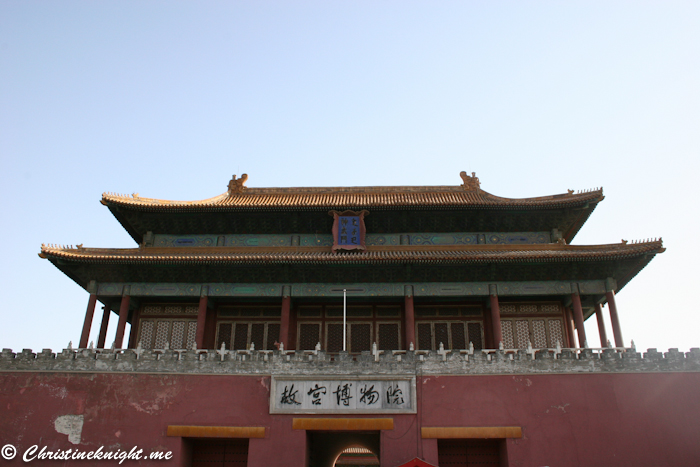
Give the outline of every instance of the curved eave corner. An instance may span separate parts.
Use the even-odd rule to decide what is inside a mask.
[[[590,216],[597,206],[599,202],[603,201],[604,197],[602,194],[602,187],[600,190],[600,195],[598,198],[588,202],[588,206],[582,210],[581,215],[571,227],[564,235],[563,238],[566,240],[567,244],[570,244],[581,229]]]
[[[633,274],[629,274],[625,277],[617,281],[618,288],[614,293],[619,293],[625,285],[631,281],[635,277],[654,259],[656,255],[664,253],[667,249],[663,245],[662,239],[658,239],[659,246],[656,250],[646,253],[639,258],[643,261],[642,267],[637,268]]]
[[[141,244],[143,240],[142,234],[140,234],[126,218],[121,211],[120,206],[109,203],[105,203],[104,200],[100,200],[102,204],[106,205],[112,214],[137,244]]]

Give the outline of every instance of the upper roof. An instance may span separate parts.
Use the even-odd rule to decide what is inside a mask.
[[[102,204],[154,211],[169,211],[173,212],[192,211],[253,209],[260,210],[363,208],[383,208],[406,207],[410,208],[461,207],[499,209],[517,208],[522,209],[563,208],[603,200],[602,188],[576,192],[570,189],[567,193],[547,196],[515,199],[495,196],[481,189],[479,180],[473,173],[471,177],[462,171],[461,175],[465,183],[458,186],[395,186],[251,188],[243,186],[248,177],[246,173],[238,180],[234,174],[227,192],[208,199],[196,201],[175,201],[141,197],[137,193],[130,195],[103,193]]]
[[[473,172],[471,176],[461,172],[463,184],[452,186],[404,186],[249,188],[244,185],[248,178],[245,173],[240,179],[234,175],[225,193],[208,199],[197,201],[175,201],[141,197],[137,194],[127,195],[104,193],[101,202],[106,205],[135,240],[140,243],[146,232],[174,234],[233,233],[250,233],[233,231],[238,228],[227,214],[235,212],[241,217],[249,213],[263,214],[302,212],[317,213],[317,219],[304,224],[295,231],[277,231],[275,226],[266,226],[267,231],[256,225],[254,233],[312,233],[328,230],[323,212],[332,209],[382,211],[389,217],[391,212],[418,211],[470,211],[465,215],[481,217],[470,224],[480,226],[480,231],[544,231],[559,230],[567,242],[571,241],[598,203],[604,198],[602,189],[575,192],[571,190],[564,194],[516,199],[495,196],[481,189],[479,180]],[[402,227],[412,231],[417,230],[393,220],[387,222],[390,226],[381,226],[381,231]],[[536,217],[524,215],[530,210],[542,213]],[[285,219],[282,228],[289,228],[293,224]],[[436,226],[435,219],[422,224]],[[377,222],[375,215],[368,222]],[[229,229],[214,232],[210,229]],[[309,232],[297,230],[305,227]]]

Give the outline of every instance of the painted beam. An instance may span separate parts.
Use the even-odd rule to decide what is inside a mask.
[[[421,437],[424,439],[487,439],[522,438],[522,427],[421,427]]]
[[[432,283],[370,283],[326,284],[322,283],[290,284],[290,297],[342,297],[343,288],[350,289],[349,296],[360,297],[405,297],[405,286],[412,286],[414,297],[457,297],[476,296],[487,297],[489,293],[489,282],[436,282]],[[209,298],[224,297],[282,297],[284,283],[208,283],[204,284],[194,283],[119,283],[99,283],[97,294],[101,297],[120,296],[125,285],[130,287],[132,297],[200,297],[203,285],[207,287]],[[567,295],[572,294],[571,283],[563,281],[546,281],[524,282],[491,282],[498,287],[498,295],[502,297],[514,296]],[[605,280],[591,280],[578,282],[581,295],[605,294]]]
[[[199,437],[208,438],[264,438],[266,433],[265,427],[239,427],[217,426],[187,426],[171,425],[167,427],[167,436],[172,437],[190,437],[195,438]]]
[[[293,418],[292,428],[296,430],[324,430],[337,431],[390,430],[394,430],[394,423],[393,418]]]
[[[365,244],[370,246],[387,245],[461,245],[484,244],[543,244],[552,242],[551,232],[456,232],[452,233],[438,232],[425,232],[422,233],[367,234]],[[239,247],[315,246],[324,247],[333,245],[332,234],[259,234],[219,235],[215,234],[201,235],[178,235],[156,234],[153,239],[152,247],[212,247],[216,246]]]

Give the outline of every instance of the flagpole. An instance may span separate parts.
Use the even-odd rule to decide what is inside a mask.
[[[345,353],[346,349],[346,297],[346,289],[343,289],[343,350]]]

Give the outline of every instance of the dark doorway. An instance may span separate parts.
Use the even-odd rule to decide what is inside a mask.
[[[348,448],[359,447],[369,450],[376,458],[376,463],[373,457],[365,456],[358,456],[358,458],[370,461],[366,464],[354,464],[356,465],[377,466],[380,458],[380,435],[379,431],[362,432],[355,431],[349,432],[343,432],[335,431],[331,432],[313,431],[307,431],[307,451],[308,467],[334,467],[336,461]],[[342,464],[353,456],[343,456]]]
[[[243,467],[247,466],[248,451],[248,438],[244,439],[228,439],[224,440],[214,439],[197,439],[192,441],[192,467]]]
[[[474,466],[485,467],[501,467],[501,444],[504,440],[478,439],[461,439],[459,440],[438,440],[438,462],[440,466],[459,467],[470,467]]]

